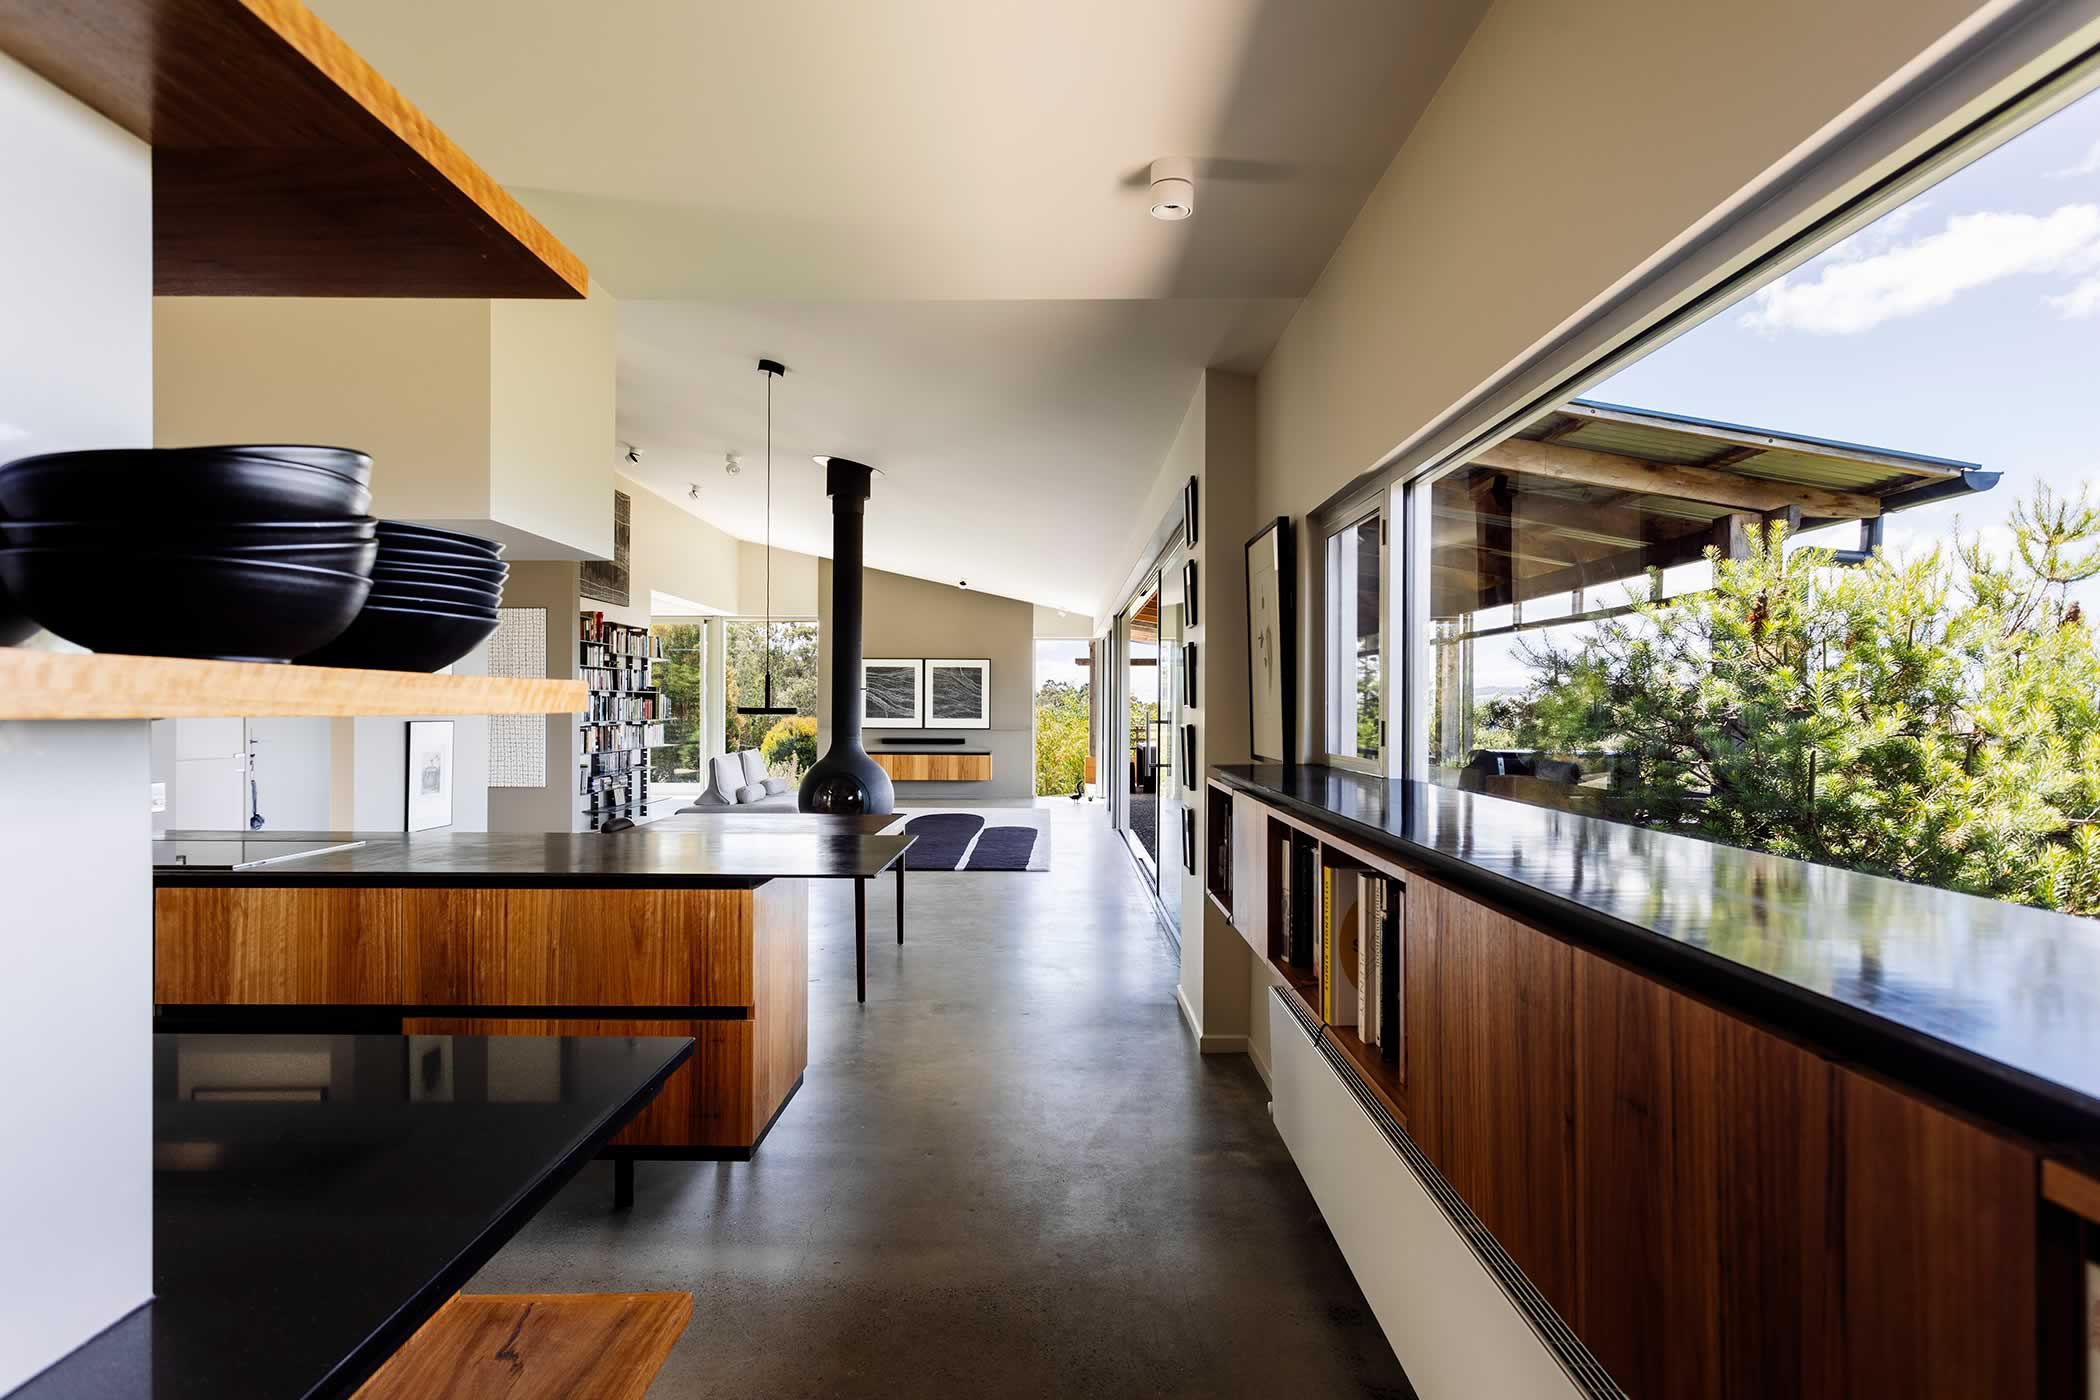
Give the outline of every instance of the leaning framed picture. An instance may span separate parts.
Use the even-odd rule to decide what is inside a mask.
[[[923,689],[924,664],[919,658],[868,658],[863,661],[862,693],[863,725],[867,728],[921,728],[925,726]]]
[[[1197,657],[1197,643],[1186,641],[1183,645],[1183,704],[1193,708],[1200,708]]]
[[[990,729],[989,673],[991,664],[988,659],[928,658],[925,662],[927,705],[926,728]]]
[[[1186,625],[1195,626],[1200,624],[1198,590],[1198,562],[1192,558],[1184,563],[1182,572],[1183,592],[1183,620]]]
[[[1289,764],[1294,761],[1296,722],[1296,582],[1293,534],[1289,517],[1278,516],[1245,544],[1250,700],[1250,751],[1255,759]]]
[[[1184,490],[1184,544],[1192,548],[1198,544],[1198,479],[1192,475],[1187,480]]]
[[[410,833],[450,826],[453,820],[453,721],[408,721],[405,750],[405,830]]]

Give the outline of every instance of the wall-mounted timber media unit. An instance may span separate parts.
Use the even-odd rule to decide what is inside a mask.
[[[0,0],[0,50],[153,146],[154,291],[160,295],[579,298],[589,289],[586,267],[411,103],[297,0]]]
[[[990,781],[993,777],[993,755],[987,751],[907,753],[884,752],[876,751],[870,757],[895,781]]]
[[[749,1158],[800,1083],[808,1058],[808,879],[871,877],[896,861],[908,838],[646,831],[619,834],[350,834],[364,846],[250,869],[156,868],[153,995],[163,1029],[396,1030],[409,1034],[693,1036],[693,1058],[612,1145],[615,1157]]]
[[[1276,975],[1266,1011],[1277,1124],[1401,1359],[1424,1392],[1503,1393],[1519,1373],[1552,1379],[1538,1394],[2041,1397],[2085,1393],[2084,1260],[2093,1255],[2100,1190],[2084,1191],[2100,1153],[2100,936],[2087,922],[1430,785],[1307,766],[1212,769],[1209,895]],[[1366,1046],[1360,1003],[1339,1002],[1330,947],[1348,936],[1326,887],[1329,870],[1369,871],[1401,889],[1396,1055]],[[1440,1295],[1500,1300],[1460,1328]],[[1301,926],[1308,887],[1331,924]]]

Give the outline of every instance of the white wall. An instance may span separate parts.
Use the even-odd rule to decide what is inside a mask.
[[[0,1121],[8,1126],[0,1172],[0,1392],[7,1392],[149,1298],[151,1285],[151,962],[147,724],[143,723],[0,723],[0,949]],[[66,448],[150,445],[152,404],[150,153],[142,143],[0,55],[0,190],[7,191],[0,252],[0,458]]]
[[[631,497],[631,563],[634,602],[646,612],[652,590],[666,593],[720,613],[735,614],[740,606],[741,541],[684,510],[635,481],[619,475],[615,485]],[[776,567],[783,567],[784,554],[776,557]]]

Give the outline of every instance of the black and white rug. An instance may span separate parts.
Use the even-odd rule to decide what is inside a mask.
[[[1049,812],[1027,808],[943,809],[898,809],[907,820],[901,830],[918,838],[906,854],[908,870],[1048,871],[1051,851]]]

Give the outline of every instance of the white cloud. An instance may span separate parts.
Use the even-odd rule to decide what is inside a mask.
[[[2100,206],[2075,203],[2043,215],[1986,211],[1951,217],[1942,231],[1861,256],[1855,251],[1824,257],[1756,292],[1740,320],[1747,327],[1768,333],[1791,329],[1818,334],[1842,335],[1862,333],[1884,322],[1942,307],[1962,293],[2017,275],[2082,273],[2100,266]],[[2078,298],[2078,290],[2066,298],[2051,298],[2052,304]],[[2083,314],[2058,306],[2062,315]]]
[[[2100,174],[2100,141],[2096,141],[2083,158],[2071,166],[2047,172],[2049,178],[2074,178]]]
[[[2086,319],[2100,314],[2100,276],[2089,276],[2074,286],[2067,294],[2046,298],[2050,307],[2065,319]]]

